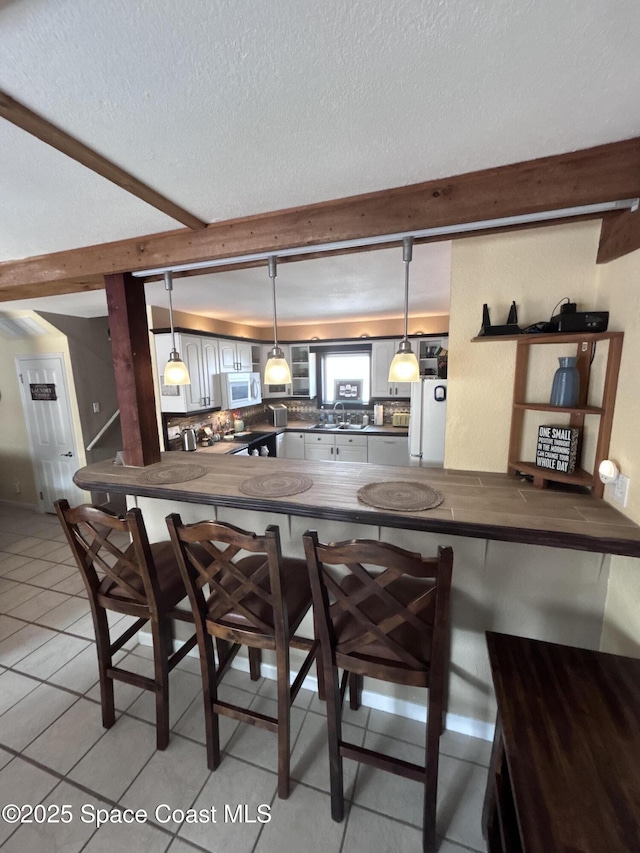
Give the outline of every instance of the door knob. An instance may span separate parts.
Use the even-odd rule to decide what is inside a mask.
[[[69,452],[61,454],[60,455],[64,457],[73,457],[73,452],[69,451]]]

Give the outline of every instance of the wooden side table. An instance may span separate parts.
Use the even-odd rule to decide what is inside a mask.
[[[490,853],[638,853],[640,849],[640,660],[496,633],[487,631],[487,641],[498,708],[498,716],[482,824]]]

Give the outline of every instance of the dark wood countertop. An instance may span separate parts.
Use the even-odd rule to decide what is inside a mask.
[[[521,846],[508,847],[532,853],[638,853],[640,843],[640,660],[525,638],[487,632],[487,641],[498,707],[498,749],[494,751],[488,801],[492,803],[491,787],[500,757],[499,746],[504,747],[508,768],[508,778],[517,818],[516,825],[510,824],[506,795],[498,805],[498,812],[517,835]]]
[[[197,453],[164,453],[158,466],[198,464],[206,473],[197,479],[166,485],[148,485],[140,476],[152,469],[115,465],[111,460],[93,464],[79,470],[73,479],[80,488],[213,505],[227,506],[316,518],[325,518],[358,523],[436,532],[485,539],[492,539],[601,553],[640,556],[640,528],[604,501],[586,495],[548,489],[542,490],[507,474],[347,463],[314,462],[299,460]],[[445,501],[437,508],[419,512],[388,511],[375,509],[358,502],[357,491],[369,482],[406,481],[426,483],[442,493]],[[307,492],[285,498],[250,498],[240,492],[239,485],[248,478],[274,470],[278,469],[310,477],[314,484]]]

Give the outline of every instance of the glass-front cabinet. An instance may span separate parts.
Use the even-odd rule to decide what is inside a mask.
[[[310,348],[308,344],[290,344],[290,364],[292,376],[292,397],[314,398],[316,395],[316,383],[315,354],[310,352]]]

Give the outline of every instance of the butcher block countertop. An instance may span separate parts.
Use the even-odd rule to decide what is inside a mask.
[[[640,556],[640,527],[602,500],[590,496],[550,488],[541,490],[518,478],[499,473],[338,463],[214,454],[169,452],[162,454],[161,462],[145,468],[116,465],[110,460],[89,465],[77,471],[74,480],[81,489],[125,494],[309,517],[523,543],[609,554]],[[417,512],[382,510],[360,503],[357,491],[368,483],[398,481],[427,484],[443,495],[444,501],[436,508]],[[238,487],[246,480],[263,474],[285,472],[311,478],[313,485],[306,491],[287,497],[247,497]],[[198,478],[160,485],[147,482],[150,472],[169,473],[184,465]]]

